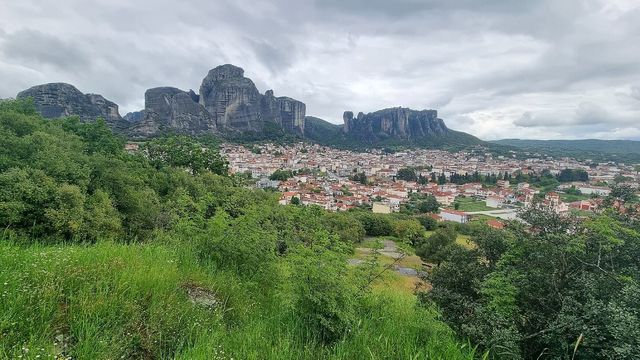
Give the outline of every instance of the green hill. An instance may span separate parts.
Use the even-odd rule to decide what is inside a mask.
[[[513,139],[504,139],[491,142],[495,144],[510,146],[532,152],[539,152],[555,156],[566,156],[584,159],[590,158],[596,160],[604,160],[625,162],[640,162],[640,141],[624,140],[599,140],[595,139],[575,140],[535,140]]]

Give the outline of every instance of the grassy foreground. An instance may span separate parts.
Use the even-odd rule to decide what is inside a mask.
[[[367,294],[358,311],[359,323],[348,335],[329,346],[310,339],[303,324],[292,312],[286,289],[263,289],[257,284],[241,280],[228,272],[213,271],[197,264],[189,256],[166,245],[132,245],[105,243],[90,246],[72,245],[49,246],[33,245],[26,247],[0,243],[0,358],[147,359],[163,358],[190,359],[439,359],[472,359],[474,353],[467,345],[456,342],[450,329],[437,319],[437,313],[431,309],[418,307],[414,295],[379,288]],[[218,303],[209,307],[194,303],[189,294],[192,288],[208,289]]]

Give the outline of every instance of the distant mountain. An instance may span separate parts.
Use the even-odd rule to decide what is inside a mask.
[[[504,139],[491,142],[495,144],[510,146],[526,151],[543,153],[556,156],[566,156],[580,158],[592,158],[596,160],[635,161],[640,161],[640,141],[624,140],[599,140],[595,139],[575,140],[534,140],[512,139]]]
[[[437,110],[414,110],[406,108],[399,107],[385,109],[366,114],[361,112],[355,118],[350,110],[343,114],[344,125],[336,125],[315,117],[306,117],[305,122],[305,137],[322,144],[347,147],[416,146],[430,148],[460,148],[483,144],[481,140],[471,135],[449,129],[441,118],[437,118]]]

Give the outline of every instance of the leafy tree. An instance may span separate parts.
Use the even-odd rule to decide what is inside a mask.
[[[358,243],[362,241],[366,233],[364,226],[359,221],[349,214],[339,212],[334,213],[327,213],[322,219],[322,224],[327,231],[338,236],[341,241],[348,243]]]
[[[420,223],[420,222],[414,219],[408,219],[404,220],[396,220],[394,223],[394,227],[393,234],[400,239],[404,240],[413,245],[422,242],[424,235],[424,227]]]
[[[426,239],[423,243],[418,243],[416,249],[416,254],[425,261],[433,263],[439,266],[443,261],[447,259],[449,253],[455,245],[456,233],[450,228],[440,228]]]
[[[189,170],[194,174],[198,174],[204,171],[210,171],[216,174],[222,175],[226,175],[228,170],[228,164],[216,150],[206,147],[189,137],[185,136],[174,136],[172,137],[156,139],[145,144],[143,148],[152,164],[159,168],[163,166],[181,167]]]
[[[418,219],[421,224],[424,228],[424,229],[428,231],[432,231],[436,229],[437,227],[437,221],[433,218],[429,216],[419,216]]]
[[[362,223],[366,233],[369,236],[388,236],[392,235],[394,229],[392,221],[390,217],[380,214],[365,213],[361,213],[357,215],[358,220]]]
[[[418,178],[416,172],[414,168],[400,168],[397,173],[396,178],[400,180],[411,181],[417,181]]]
[[[440,206],[435,197],[431,194],[429,194],[425,199],[425,200],[419,203],[418,206],[418,210],[422,213],[437,213],[439,209]]]
[[[367,185],[368,183],[367,178],[364,172],[360,172],[353,175],[350,179],[353,181],[358,182],[364,185]]]
[[[542,209],[533,208],[523,216],[528,225],[514,223],[504,231],[489,230],[477,231],[472,239],[477,248],[469,249],[453,246],[439,265],[427,276],[434,289],[419,296],[423,302],[435,302],[442,308],[445,319],[461,336],[467,336],[499,358],[537,358],[542,354],[551,358],[636,358],[639,354],[639,340],[636,336],[639,322],[637,317],[627,315],[640,313],[640,303],[627,297],[630,291],[636,291],[640,273],[637,262],[630,259],[640,254],[640,227],[627,219],[605,215],[594,218],[581,225]]]
[[[289,170],[285,170],[279,169],[272,174],[271,174],[269,178],[270,180],[285,181],[294,176],[293,172]]]

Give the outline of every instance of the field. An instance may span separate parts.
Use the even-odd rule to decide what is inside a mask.
[[[455,201],[460,205],[458,210],[468,212],[487,211],[491,210],[495,210],[495,208],[488,207],[485,205],[485,201],[481,200],[476,200],[472,198],[468,197],[458,197]]]
[[[559,193],[560,197],[563,202],[574,202],[582,200],[586,200],[590,199],[590,196],[586,195],[576,195],[563,193]]]

